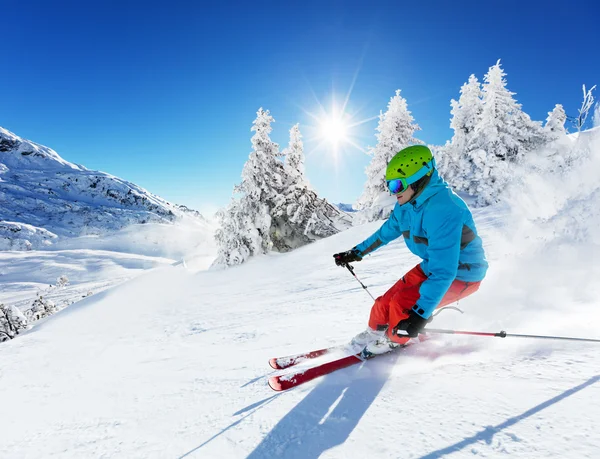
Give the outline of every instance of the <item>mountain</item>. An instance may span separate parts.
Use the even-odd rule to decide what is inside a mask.
[[[339,203],[335,205],[341,210],[345,212],[349,212],[350,213],[355,212],[357,211],[353,208],[352,204]]]
[[[21,138],[6,129],[0,128],[0,249],[19,250],[41,248],[52,244],[60,238],[88,235],[106,235],[134,224],[161,223],[171,224],[185,217],[205,221],[201,214],[184,206],[173,204],[132,183],[104,172],[89,170],[83,166],[71,163],[63,159],[52,149]]]

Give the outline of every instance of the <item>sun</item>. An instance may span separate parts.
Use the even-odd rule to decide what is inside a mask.
[[[305,139],[305,146],[310,145],[308,149],[307,158],[314,153],[325,154],[337,165],[345,154],[352,154],[352,149],[367,153],[366,149],[360,144],[364,144],[364,133],[363,126],[380,117],[372,116],[364,118],[361,114],[363,109],[357,110],[350,101],[351,96],[358,73],[358,69],[345,97],[339,97],[334,88],[325,98],[329,103],[325,104],[316,94],[315,90],[311,86],[310,89],[316,103],[316,107],[307,109],[299,105],[300,109],[308,116],[312,118],[312,122],[307,124],[308,135]]]
[[[333,145],[337,145],[348,140],[348,126],[342,119],[334,114],[332,114],[321,120],[320,123],[321,136]]]

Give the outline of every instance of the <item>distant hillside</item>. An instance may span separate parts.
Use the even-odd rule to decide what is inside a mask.
[[[348,204],[340,203],[339,204],[335,204],[339,209],[345,212],[357,212],[355,211],[357,210],[353,209],[352,204]]]
[[[61,237],[108,234],[134,224],[157,223],[172,223],[185,216],[204,222],[204,217],[195,211],[169,202],[132,183],[103,172],[89,170],[85,167],[68,162],[62,158],[52,149],[23,139],[0,127],[0,250],[19,250],[44,247]]]

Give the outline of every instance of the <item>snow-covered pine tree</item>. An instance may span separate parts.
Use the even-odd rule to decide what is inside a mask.
[[[298,124],[290,129],[290,139],[288,147],[284,150],[286,179],[284,189],[271,213],[271,239],[273,243],[273,248],[281,252],[288,251],[322,238],[330,236],[350,227],[352,223],[351,217],[323,199],[319,198],[306,179],[304,172],[304,157],[302,137]]]
[[[483,108],[481,121],[476,130],[476,138],[474,142],[479,142],[479,146],[487,146],[486,151],[501,160],[516,161],[520,160],[525,153],[543,145],[546,141],[540,122],[532,121],[528,114],[522,111],[521,105],[512,97],[516,94],[506,89],[506,74],[501,67],[499,59],[496,64],[490,68],[484,79],[484,83],[482,87],[483,97]]]
[[[285,162],[280,161],[279,146],[270,139],[272,117],[260,108],[252,129],[256,134],[252,137],[253,151],[243,168],[242,183],[233,189],[240,195],[239,199],[233,199],[227,208],[216,213],[221,226],[215,235],[219,252],[213,266],[229,266],[243,263],[251,256],[266,253],[271,250],[283,252],[299,247],[315,240],[332,235],[351,226],[351,217],[330,204],[324,199],[320,199],[310,186],[304,175],[304,158],[302,137],[297,124],[290,131],[290,143],[285,152]]]
[[[0,342],[14,338],[20,331],[28,328],[28,323],[27,319],[17,307],[13,305],[5,305],[0,302]]]
[[[214,264],[227,266],[242,263],[250,256],[267,253],[273,247],[270,235],[271,218],[270,213],[283,189],[285,173],[283,163],[277,159],[280,155],[278,144],[271,141],[269,135],[272,130],[271,124],[274,120],[268,110],[264,111],[261,107],[250,131],[255,133],[252,138],[253,150],[243,168],[242,173],[242,182],[234,188],[234,192],[240,195],[239,200],[235,200],[223,211],[218,213],[220,228],[215,235],[218,248],[218,255]]]
[[[380,113],[376,137],[378,141],[375,147],[369,148],[368,154],[372,155],[372,159],[365,171],[367,178],[364,188],[363,193],[358,200],[355,207],[360,210],[363,218],[370,221],[387,218],[393,207],[395,200],[390,198],[385,181],[385,172],[388,163],[397,152],[408,146],[424,143],[414,137],[414,133],[421,129],[415,121],[407,107],[407,101],[400,94],[401,90],[397,90],[395,96],[391,97],[386,113]]]
[[[565,123],[567,119],[567,116],[562,105],[557,103],[555,107],[551,112],[548,112],[548,115],[544,129],[546,131],[548,140],[551,141],[556,140],[566,135]]]
[[[242,206],[242,200],[233,198],[227,208],[217,211],[217,218],[220,224],[215,234],[218,250],[218,255],[214,265],[227,266],[237,265],[242,263],[253,254],[261,253],[265,253],[270,249],[270,245],[264,244],[265,240],[262,234],[268,233],[270,222],[266,209],[261,213],[263,220],[259,225],[251,221],[251,215],[245,212]]]
[[[304,148],[298,123],[290,129],[290,138],[288,147],[284,150],[283,154],[285,159],[284,162],[288,175],[295,179],[299,177],[304,177],[305,171],[304,163],[305,159],[303,149]]]
[[[451,99],[451,119],[450,126],[454,131],[452,139],[443,146],[436,148],[436,162],[441,175],[455,187],[459,189],[465,188],[470,178],[465,174],[469,172],[469,162],[466,152],[470,149],[470,144],[476,128],[481,121],[483,106],[481,85],[477,78],[472,74],[467,82],[461,87],[459,101]]]
[[[481,84],[473,73],[469,78],[468,82],[461,87],[459,101],[452,100],[451,103],[452,108],[451,113],[453,117],[451,121],[451,127],[454,131],[454,138],[458,146],[468,144],[471,135],[481,120],[483,109],[483,103],[482,99],[483,95]]]
[[[69,285],[70,283],[69,279],[68,278],[66,275],[61,275],[61,276],[57,278],[56,285],[57,288],[63,288]]]
[[[512,177],[513,164],[522,160],[525,154],[540,147],[546,143],[547,139],[540,122],[532,121],[513,97],[514,93],[506,89],[506,75],[502,69],[498,60],[496,64],[490,67],[484,78],[482,89],[483,108],[480,121],[476,126],[466,152],[467,159],[464,177],[470,178],[468,183],[464,183],[459,188],[477,197],[476,205],[487,205],[498,201],[502,190],[507,186]]]
[[[28,312],[29,317],[32,321],[39,320],[43,318],[58,312],[58,308],[54,302],[45,298],[40,294],[38,295],[27,312]]]
[[[563,174],[566,169],[572,167],[576,154],[572,144],[567,139],[567,132],[565,126],[567,116],[561,104],[556,104],[555,108],[549,113],[544,127],[544,131],[547,141],[547,145],[540,152],[540,160],[534,157],[529,166],[541,172],[550,171],[562,171]]]

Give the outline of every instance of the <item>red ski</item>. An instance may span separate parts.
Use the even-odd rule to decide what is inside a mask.
[[[347,346],[341,345],[326,348],[317,350],[298,354],[275,358],[269,359],[269,365],[274,369],[279,369],[277,370],[285,369],[303,362],[306,360],[313,359],[327,354],[336,351],[344,349]]]
[[[335,371],[364,361],[365,360],[360,353],[352,355],[296,372],[284,375],[274,376],[269,379],[269,386],[276,391],[283,391],[302,384],[324,375],[328,374]]]
[[[268,383],[271,388],[276,391],[283,391],[292,388],[333,372],[370,359],[382,355],[387,355],[393,352],[413,344],[410,340],[409,342],[382,354],[364,354],[364,350],[358,353],[347,356],[328,362],[305,369],[300,370],[286,374],[274,376],[269,379]],[[328,350],[339,349],[341,347],[335,347]],[[321,350],[313,352],[320,352]]]

